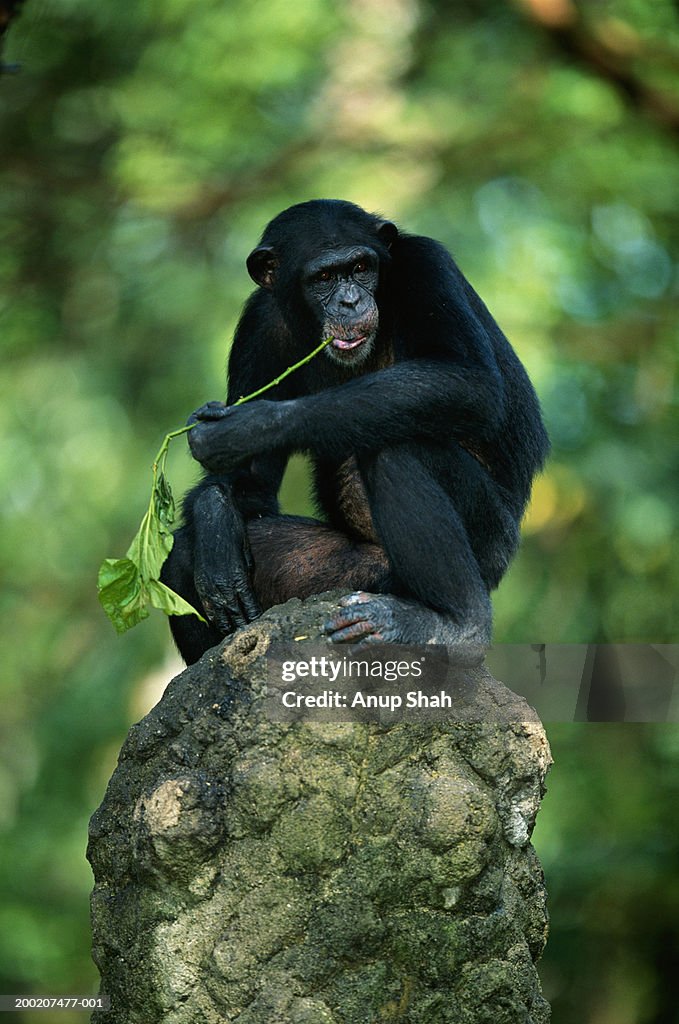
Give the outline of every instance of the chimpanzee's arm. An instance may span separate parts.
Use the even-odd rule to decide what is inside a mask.
[[[504,414],[504,394],[500,373],[491,361],[471,367],[441,361],[409,360],[314,394],[281,402],[262,401],[230,409],[219,403],[210,403],[193,414],[196,425],[188,436],[193,456],[212,472],[237,466],[257,452],[272,451],[309,450],[321,456],[340,459],[354,453],[374,451],[415,438],[443,441],[453,438],[474,438],[491,441],[499,434]]]
[[[278,512],[277,495],[287,459],[283,453],[271,453],[252,459],[249,464],[227,474],[207,476],[187,496],[184,503],[185,530],[192,547],[193,582],[207,616],[211,623],[224,634],[257,617],[260,611],[251,586],[252,562],[245,525],[245,520],[261,515],[272,515]]]

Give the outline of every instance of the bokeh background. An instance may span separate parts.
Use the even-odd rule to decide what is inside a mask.
[[[495,597],[496,640],[525,643],[676,642],[678,556],[673,523],[679,487],[676,400],[679,203],[679,9],[669,0],[345,0],[138,0],[27,0],[5,37],[4,59],[22,67],[0,77],[1,616],[0,687],[0,992],[41,994],[96,991],[96,972],[89,959],[88,894],[92,879],[84,857],[87,819],[99,802],[126,729],[147,710],[176,666],[161,613],[119,639],[96,602],[95,576],[102,558],[123,555],[148,501],[151,461],[163,435],[207,399],[224,397],[224,362],[240,306],[251,287],[243,263],[268,219],[287,205],[313,197],[347,198],[447,244],[516,346],[541,396],[555,451],[537,486],[520,555]],[[583,1024],[669,1024],[679,1020],[679,813],[679,725],[559,724],[549,727],[556,763],[535,836],[551,893],[552,933],[541,971],[556,1021]],[[286,510],[310,511],[304,462],[296,457],[284,485]],[[168,470],[178,493],[198,475],[181,442]],[[84,1017],[61,1012],[20,1018],[66,1024]]]

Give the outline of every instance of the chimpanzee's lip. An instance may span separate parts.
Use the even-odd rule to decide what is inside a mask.
[[[356,348],[365,342],[367,335],[362,335],[354,338],[333,338],[333,346],[341,350],[350,350]]]

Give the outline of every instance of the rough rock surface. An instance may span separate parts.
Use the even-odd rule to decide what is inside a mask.
[[[551,758],[542,727],[526,704],[481,669],[475,672],[474,699],[466,714],[430,724],[273,723],[262,712],[267,650],[272,640],[316,636],[330,608],[328,595],[275,608],[173,680],[159,704],[128,735],[102,805],[92,818],[89,854],[96,880],[92,901],[94,953],[113,1010],[92,1017],[103,1024],[224,1024],[361,1024],[396,1021],[412,1024],[542,1024],[550,1019],[535,969],[546,939],[545,891],[540,867],[529,841]]]

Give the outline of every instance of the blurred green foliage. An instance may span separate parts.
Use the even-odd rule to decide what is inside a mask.
[[[97,604],[93,580],[102,557],[124,553],[148,498],[150,460],[164,434],[206,399],[224,396],[223,366],[239,308],[250,288],[243,261],[269,217],[293,202],[318,196],[347,198],[447,243],[514,343],[540,392],[555,450],[537,486],[521,554],[496,596],[496,638],[513,642],[676,641],[677,546],[673,534],[679,475],[676,421],[679,86],[679,17],[670,1],[606,0],[575,5],[569,0],[367,0],[248,3],[243,0],[149,0],[131,5],[78,0],[29,0],[9,33],[4,57],[22,63],[21,73],[0,79],[0,395],[2,514],[0,545],[3,716],[0,728],[0,991],[86,991],[96,983],[88,957],[86,823],[100,798],[126,726],[148,706],[150,683],[170,652],[166,624],[159,614],[120,641]],[[679,747],[673,728],[571,727],[554,732],[557,766],[537,837],[552,889],[554,923],[545,976],[558,1021],[670,1022],[659,935],[677,940],[676,782]],[[288,511],[309,511],[304,461],[295,457],[283,491]],[[174,456],[170,474],[177,494],[197,476],[188,456]]]

